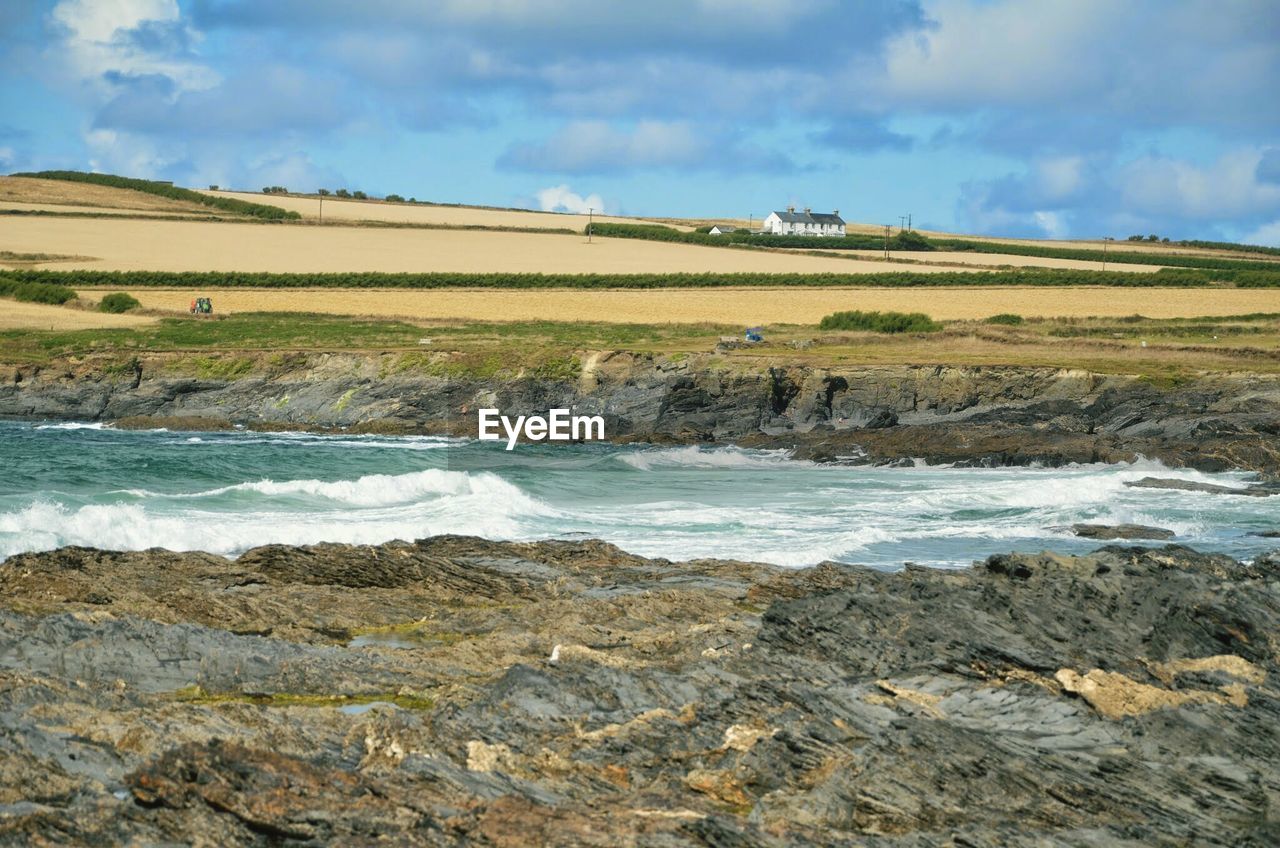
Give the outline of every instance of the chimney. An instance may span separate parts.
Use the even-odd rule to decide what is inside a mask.
[[[787,208],[787,212],[790,213],[794,213],[795,209],[794,205],[788,205]]]
[[[834,216],[838,216],[839,215],[839,211],[838,209],[834,209],[832,213]]]
[[[805,207],[804,211],[806,215],[811,213],[811,209],[809,207]]]

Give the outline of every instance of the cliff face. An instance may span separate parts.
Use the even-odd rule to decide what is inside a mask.
[[[181,358],[170,355],[143,356],[124,366],[89,359],[41,367],[8,367],[0,372],[0,417],[100,420],[187,418],[195,426],[351,428],[387,432],[439,432],[475,435],[475,409],[493,406],[508,414],[527,414],[561,406],[605,417],[610,439],[733,443],[794,448],[810,458],[885,461],[911,458],[964,463],[1007,464],[1126,460],[1138,454],[1207,469],[1234,467],[1269,472],[1280,471],[1280,377],[1214,374],[1169,387],[1131,377],[1042,368],[917,366],[816,367],[811,365],[746,363],[704,355],[681,359],[598,351],[581,353],[574,368],[562,374],[490,378],[400,355],[296,354],[288,356]]]

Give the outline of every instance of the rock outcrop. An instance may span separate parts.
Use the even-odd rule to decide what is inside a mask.
[[[444,432],[475,436],[478,407],[496,407],[510,414],[544,413],[555,406],[603,416],[611,439],[667,442],[717,442],[795,448],[804,456],[822,461],[889,462],[913,458],[965,464],[1003,465],[1131,460],[1140,455],[1207,470],[1237,468],[1280,473],[1280,377],[1248,375],[1210,375],[1166,389],[1139,378],[1046,368],[917,366],[816,367],[785,362],[697,355],[678,360],[616,351],[583,351],[577,377],[521,375],[500,379],[474,377],[448,367],[447,354],[296,354],[257,358],[227,355],[193,362],[171,355],[140,356],[125,367],[107,359],[0,368],[0,417],[123,421],[132,426],[223,428],[233,424],[261,428],[341,428],[358,432]]]
[[[1280,835],[1280,553],[1246,563],[1181,548],[1105,547],[1085,556],[1007,554],[953,572],[909,566],[895,573],[831,564],[795,571],[742,562],[646,560],[600,542],[499,543],[442,537],[376,546],[263,547],[232,561],[205,554],[69,549],[10,557],[0,571],[0,844],[409,845],[1267,845]]]

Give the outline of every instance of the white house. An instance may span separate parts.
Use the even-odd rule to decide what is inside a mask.
[[[831,213],[813,213],[808,207],[801,213],[797,213],[794,207],[788,207],[786,211],[775,211],[765,218],[762,226],[765,233],[777,235],[842,236],[846,234],[845,223],[836,210]]]

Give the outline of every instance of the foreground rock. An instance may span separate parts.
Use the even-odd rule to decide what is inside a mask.
[[[1260,483],[1242,487],[1234,487],[1174,478],[1145,477],[1139,480],[1127,482],[1126,486],[1136,488],[1188,491],[1212,494],[1254,497],[1266,497],[1280,493],[1280,484],[1272,483]]]
[[[830,564],[798,572],[739,562],[646,560],[599,542],[510,544],[442,537],[380,546],[263,547],[232,561],[204,554],[112,553],[80,548],[11,557],[0,569],[0,844],[503,845],[1266,845],[1280,840],[1280,554],[1242,563],[1181,548],[1106,547],[1088,556],[1000,555],[961,572],[908,567],[897,574]]]
[[[1070,529],[1078,537],[1100,540],[1169,540],[1174,538],[1176,534],[1171,530],[1144,525],[1129,524],[1111,525],[1076,523]]]
[[[1169,388],[1136,377],[1033,367],[864,366],[823,368],[788,361],[780,354],[758,358],[694,355],[680,359],[621,351],[576,351],[572,360],[576,376],[473,377],[468,363],[443,350],[408,354],[313,353],[192,355],[152,353],[121,360],[104,355],[44,365],[0,366],[0,417],[114,421],[130,427],[225,429],[237,424],[265,430],[305,428],[351,432],[476,434],[476,408],[495,407],[515,416],[571,407],[579,414],[603,415],[610,438],[675,443],[727,443],[795,449],[801,457],[824,461],[891,462],[912,459],[967,465],[1017,465],[1131,461],[1141,456],[1211,471],[1239,468],[1280,475],[1280,376],[1240,374],[1205,375]]]

